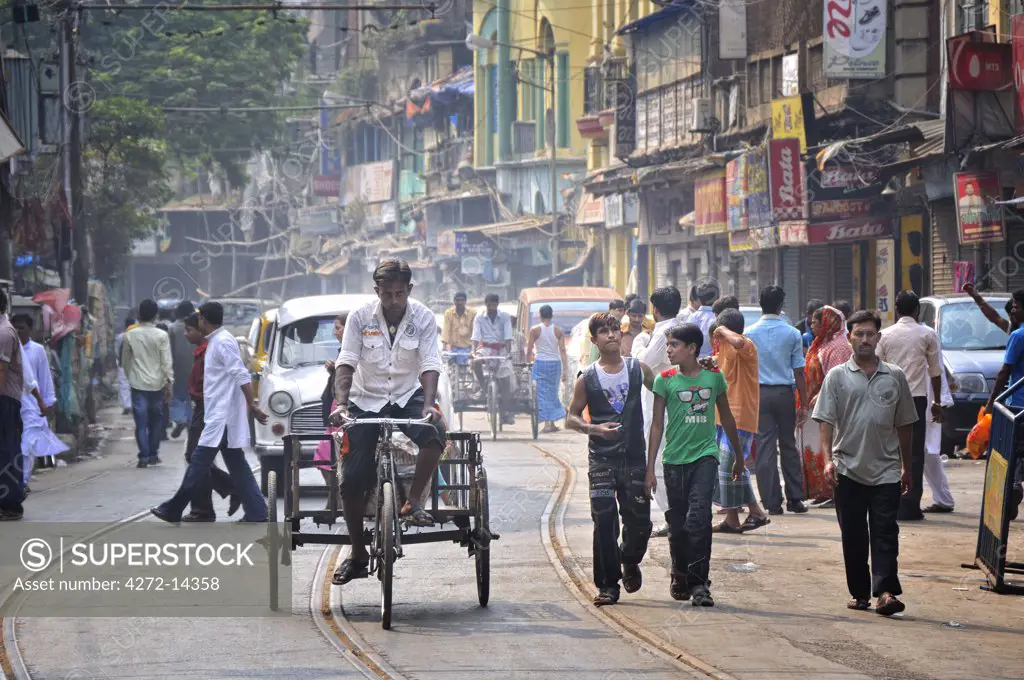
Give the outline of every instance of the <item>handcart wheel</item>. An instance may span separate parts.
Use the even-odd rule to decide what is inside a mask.
[[[492,440],[497,440],[498,429],[501,416],[498,407],[499,402],[498,395],[498,386],[496,381],[491,381],[488,394],[488,411],[490,419],[491,430],[492,436]]]
[[[381,596],[381,624],[383,629],[387,630],[391,629],[392,599],[393,571],[395,556],[395,499],[393,485],[389,482],[385,482],[382,486],[382,520],[379,526],[383,533],[383,553],[380,564]]]
[[[530,386],[530,401],[531,407],[530,414],[532,435],[534,440],[537,440],[539,436],[539,426],[538,405],[537,386],[535,381],[531,381]]]
[[[270,607],[272,611],[278,611],[279,607],[278,558],[281,547],[277,531],[278,516],[277,511],[277,475],[276,471],[269,471],[267,478],[267,506],[268,516],[267,531],[269,559],[269,585]]]
[[[486,607],[489,600],[490,574],[490,546],[488,490],[486,473],[482,471],[477,478],[477,505],[475,517],[475,527],[477,538],[477,543],[475,551],[475,563],[479,606]]]

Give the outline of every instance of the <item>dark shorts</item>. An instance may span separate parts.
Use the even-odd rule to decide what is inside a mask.
[[[342,474],[341,487],[343,492],[369,492],[374,488],[377,474],[375,464],[376,445],[380,434],[380,426],[357,426],[348,430],[349,444],[349,453],[342,458]],[[403,408],[391,403],[378,412],[365,411],[351,403],[348,413],[355,419],[370,418],[420,419],[423,415],[424,395],[422,390],[417,390]],[[398,429],[420,448],[435,443],[443,448],[447,434],[445,425],[439,421],[427,426],[400,426]]]

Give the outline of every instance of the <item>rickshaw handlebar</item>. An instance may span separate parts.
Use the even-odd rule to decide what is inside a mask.
[[[425,425],[433,427],[430,416],[419,419],[371,418],[359,418],[343,417],[342,428],[347,429],[361,425],[365,426],[370,425],[410,426]]]

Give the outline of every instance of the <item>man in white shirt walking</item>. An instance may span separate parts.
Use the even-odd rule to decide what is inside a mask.
[[[410,299],[412,274],[407,261],[389,258],[379,264],[373,275],[378,300],[364,305],[349,315],[336,365],[335,398],[338,407],[331,417],[336,424],[348,419],[375,418],[416,419],[431,417],[431,424],[398,427],[419,448],[414,479],[400,514],[412,525],[433,526],[434,520],[419,503],[437,467],[446,439],[446,431],[436,404],[439,378],[442,368],[436,319],[433,313],[421,303]],[[337,586],[368,576],[369,558],[363,534],[363,515],[376,483],[375,449],[379,434],[379,425],[358,425],[348,430],[349,452],[342,460],[341,496],[352,552],[340,565],[331,581]]]
[[[164,402],[170,400],[174,377],[169,335],[154,324],[159,310],[157,303],[149,298],[139,304],[139,324],[124,334],[121,350],[121,363],[132,389],[132,403],[136,432],[136,439],[139,451],[137,467],[142,468],[161,463],[158,455],[160,443],[165,433],[164,424]]]
[[[268,417],[258,406],[250,385],[250,373],[242,361],[238,341],[223,327],[223,307],[218,302],[206,302],[199,309],[199,328],[207,337],[203,374],[204,427],[179,489],[171,499],[151,510],[152,514],[166,522],[177,523],[181,521],[184,510],[190,503],[197,488],[208,483],[214,459],[219,449],[227,467],[236,491],[241,495],[244,514],[241,522],[267,522],[267,507],[243,450],[250,445],[249,412],[259,423],[265,423]]]
[[[937,335],[934,330],[918,323],[920,304],[917,294],[912,291],[900,291],[895,300],[896,323],[882,331],[876,350],[879,359],[902,369],[910,386],[917,417],[913,432],[912,454],[912,476],[913,484],[909,492],[901,498],[898,520],[903,521],[916,521],[924,519],[921,504],[925,458],[926,430],[929,419],[940,424],[943,418],[941,402],[942,387]],[[930,410],[928,404],[929,382],[931,386],[932,402]]]
[[[636,350],[633,355],[642,363],[650,367],[654,376],[673,367],[668,359],[666,330],[682,322],[677,319],[682,302],[680,292],[672,285],[654,291],[650,298],[655,324],[649,344]],[[655,499],[661,511],[666,513],[669,509],[661,457],[664,446],[664,439],[659,444],[655,470],[658,475],[655,491]],[[643,391],[642,408],[644,419],[644,432],[649,436],[653,413],[654,393],[645,387]],[[664,537],[668,535],[667,520],[662,522],[653,530],[652,537]]]
[[[709,332],[711,325],[715,323],[717,316],[713,310],[712,306],[719,296],[720,290],[717,284],[711,280],[706,280],[698,283],[694,291],[700,306],[686,317],[685,321],[697,325],[701,330],[704,336],[704,342],[701,348],[699,358],[711,356],[712,352],[712,344]]]
[[[37,391],[33,394],[26,394],[22,400],[22,417],[23,421],[22,452],[24,463],[23,477],[26,494],[35,459],[50,456],[55,456],[69,449],[51,430],[47,418],[51,415],[56,397],[47,351],[44,347],[30,339],[34,323],[31,316],[23,314],[13,316],[12,321],[22,343],[22,350],[27,377],[31,372]]]

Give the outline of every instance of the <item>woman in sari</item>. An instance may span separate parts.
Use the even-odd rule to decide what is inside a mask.
[[[808,409],[813,410],[826,375],[833,368],[843,364],[851,358],[853,351],[847,337],[845,317],[842,312],[832,306],[826,306],[814,312],[812,319],[812,330],[814,337],[806,357],[805,377],[809,402]],[[818,423],[809,418],[799,431],[803,461],[805,490],[807,498],[815,500],[815,507],[832,508],[833,490],[824,475],[824,469],[829,462],[821,448]]]

